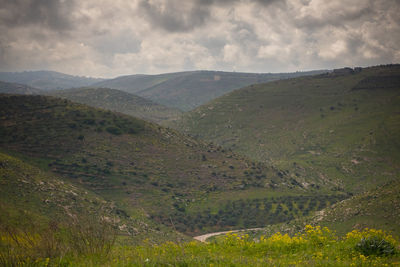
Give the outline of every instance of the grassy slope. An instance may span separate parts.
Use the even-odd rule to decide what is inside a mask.
[[[238,90],[217,99],[186,114],[178,127],[185,132],[234,150],[256,160],[270,162],[282,169],[301,183],[331,184],[339,188],[356,192],[386,181],[399,178],[400,150],[400,88],[399,83],[400,65],[367,68],[358,73],[344,75],[336,74],[297,78],[252,86]]]
[[[331,208],[328,208],[313,218],[314,223],[336,229],[340,235],[353,229],[361,229],[367,227],[369,228],[382,229],[392,233],[399,237],[400,235],[400,181],[392,181],[380,187],[379,187],[338,203]]]
[[[294,73],[268,74],[242,73],[221,72],[213,71],[196,71],[192,72],[184,72],[156,75],[139,75],[125,76],[102,82],[97,84],[96,86],[106,87],[118,89],[133,93],[152,100],[157,103],[187,111],[228,92],[251,84],[272,81],[285,78],[302,76],[307,74],[302,72]]]
[[[28,95],[37,94],[41,94],[43,91],[40,90],[26,85],[13,83],[9,83],[0,81],[0,93],[7,94],[24,94]]]
[[[175,131],[124,115],[73,103],[67,100],[41,96],[18,96],[2,95],[0,99],[2,103],[0,131],[2,148],[45,170],[49,170],[68,179],[74,183],[100,195],[109,201],[113,201],[132,218],[142,218],[143,214],[183,232],[197,234],[195,233],[213,230],[242,227],[248,224],[252,226],[256,223],[264,225],[269,223],[269,219],[284,221],[304,211],[296,205],[296,200],[287,198],[288,195],[299,196],[298,200],[304,202],[310,194],[315,195],[315,190],[306,190],[291,180],[285,173],[264,164],[252,162],[222,148],[196,141]],[[260,222],[243,221],[249,213],[244,213],[236,205],[247,205],[246,212],[252,211],[254,217],[265,219]],[[303,206],[308,212],[316,209],[319,205],[309,208],[308,202]],[[261,202],[271,204],[271,210],[266,210]],[[284,206],[291,201],[294,207],[291,211]],[[332,191],[322,191],[318,193],[332,195]],[[229,212],[231,208],[241,212]],[[278,202],[271,198],[281,197]],[[342,196],[333,196],[334,201]],[[217,221],[210,220],[210,213],[214,214],[212,219]]]
[[[51,95],[68,99],[72,101],[96,107],[115,111],[136,117],[147,120],[159,123],[166,120],[175,120],[181,113],[179,110],[166,107],[155,103],[151,101],[138,96],[115,89],[101,88],[75,88],[73,89],[69,89],[54,91],[50,93]]]
[[[100,196],[89,191],[76,184],[74,185],[56,174],[42,170],[15,157],[0,152],[0,208],[1,212],[0,219],[0,225],[15,224],[14,220],[19,220],[18,224],[32,220],[30,223],[43,226],[55,222],[61,224],[69,222],[71,223],[77,220],[83,223],[93,216],[97,222],[102,216],[106,216],[111,224],[118,229],[120,229],[119,234],[123,240],[125,235],[130,237],[130,242],[139,242],[146,238],[155,242],[170,240],[176,241],[185,238],[165,227],[155,224],[144,215],[140,218],[132,218],[126,215],[117,204],[106,200]]]
[[[25,84],[39,89],[46,90],[62,89],[66,88],[88,86],[94,83],[102,81],[104,79],[93,78],[74,76],[57,72],[51,71],[26,71],[24,72],[0,72],[0,80],[7,82]]]

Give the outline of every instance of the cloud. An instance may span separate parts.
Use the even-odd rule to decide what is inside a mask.
[[[18,71],[28,69],[50,69],[73,74],[110,77],[124,74],[143,73],[156,73],[200,69],[211,69],[231,71],[268,72],[279,72],[349,66],[364,66],[400,62],[400,3],[396,0],[357,0],[350,2],[343,0],[326,1],[320,0],[183,0],[81,0],[0,0],[0,71]]]
[[[211,1],[189,1],[169,0],[159,1],[141,0],[139,3],[139,10],[145,14],[147,19],[151,22],[153,26],[163,29],[170,32],[181,32],[188,31],[205,24],[210,15],[210,10],[209,6]]]
[[[0,0],[0,22],[3,26],[12,27],[17,27],[29,25],[35,25],[48,28],[57,31],[61,31],[71,29],[73,25],[71,14],[75,6],[75,2],[70,0]]]

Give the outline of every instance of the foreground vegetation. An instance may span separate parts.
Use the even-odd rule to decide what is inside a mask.
[[[303,232],[292,236],[282,234],[278,232],[271,236],[262,236],[257,240],[250,239],[248,235],[228,234],[214,242],[210,243],[189,242],[180,244],[169,242],[159,245],[146,244],[139,246],[110,246],[110,239],[65,239],[64,246],[49,246],[48,244],[59,245],[58,241],[66,236],[60,234],[52,239],[48,237],[37,235],[12,235],[3,231],[1,237],[0,264],[5,266],[20,265],[49,266],[302,266],[306,265],[319,266],[400,266],[399,243],[392,236],[380,230],[371,229],[355,230],[340,238],[327,228],[314,227],[307,225]],[[70,235],[74,238],[77,233]],[[77,237],[86,237],[84,234]]]

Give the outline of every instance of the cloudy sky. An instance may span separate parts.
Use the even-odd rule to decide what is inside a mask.
[[[364,66],[400,62],[400,0],[394,0],[235,0],[0,0],[0,71],[53,70],[70,74],[101,77],[112,77],[126,74],[145,73],[149,74],[198,69],[255,72],[280,72],[351,66]]]

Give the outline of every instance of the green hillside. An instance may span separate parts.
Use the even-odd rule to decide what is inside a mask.
[[[151,100],[169,107],[177,108],[184,111],[188,111],[209,101],[224,94],[251,84],[261,83],[283,79],[326,72],[327,71],[316,71],[306,72],[267,74],[245,73],[210,71],[194,71],[190,72],[184,72],[155,75],[137,75],[118,77],[114,79],[101,82],[94,86],[111,88],[123,90]]]
[[[29,86],[43,90],[48,90],[63,89],[67,88],[88,86],[94,83],[100,82],[105,79],[76,76],[66,74],[53,71],[25,71],[23,72],[0,72],[0,80],[5,82],[14,83],[25,84]]]
[[[0,152],[0,232],[7,228],[12,229],[18,229],[18,227],[35,227],[44,228],[48,225],[70,227],[87,227],[83,224],[90,222],[95,227],[109,225],[121,241],[129,237],[129,242],[138,243],[144,239],[148,239],[157,242],[168,240],[174,241],[186,238],[169,229],[151,221],[143,214],[134,218],[127,215],[117,203],[106,200],[101,196],[83,188],[78,184],[73,184],[54,173],[40,169],[17,158]]]
[[[13,83],[9,83],[0,81],[0,93],[5,94],[24,94],[28,95],[37,94],[41,94],[43,91],[40,90],[26,85]]]
[[[175,131],[128,116],[73,103],[68,100],[42,96],[29,96],[1,95],[0,100],[2,104],[0,130],[2,149],[23,158],[27,162],[44,170],[50,171],[79,186],[98,194],[106,200],[115,202],[129,217],[142,219],[144,215],[155,221],[187,234],[196,234],[211,230],[228,229],[249,226],[260,226],[274,222],[282,222],[310,212],[346,197],[343,193],[339,194],[329,188],[307,189],[283,171],[267,165],[250,161],[218,146],[210,145],[194,140]],[[310,195],[318,197],[318,202],[309,205]],[[247,205],[246,212],[239,210],[240,205]],[[247,218],[249,213],[253,214],[251,220]]]
[[[400,154],[400,65],[389,65],[359,69],[341,69],[328,74],[284,80],[258,85],[254,85],[232,92],[186,114],[177,127],[186,133],[210,141],[259,161],[268,162],[283,170],[306,187],[313,183],[333,184],[348,191],[358,192],[382,183],[399,178]]]
[[[168,120],[175,120],[180,116],[181,112],[176,109],[166,107],[155,103],[151,101],[138,96],[115,89],[101,88],[74,88],[70,89],[60,90],[49,92],[50,95],[68,99],[72,101],[96,107],[115,111],[143,119],[159,123]]]

